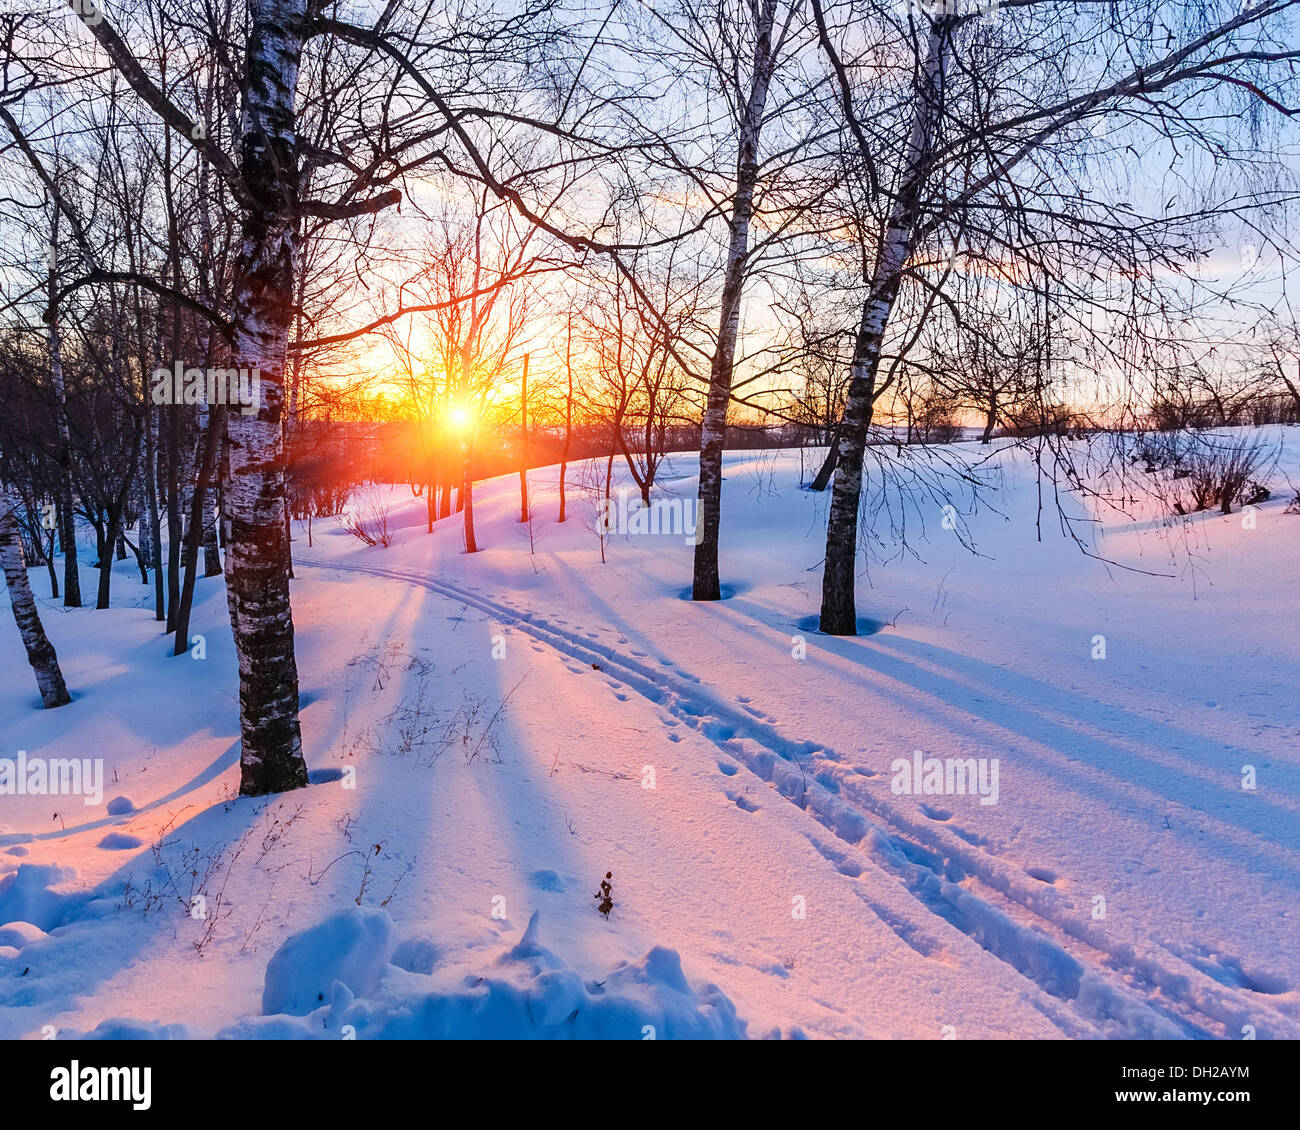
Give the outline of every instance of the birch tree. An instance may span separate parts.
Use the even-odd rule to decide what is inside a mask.
[[[0,489],[0,565],[3,569],[13,614],[30,663],[34,671],[44,707],[48,709],[67,704],[70,700],[55,650],[43,628],[29,581],[15,509],[17,504],[10,494]]]
[[[735,179],[727,210],[728,234],[717,335],[709,371],[709,380],[701,427],[699,481],[700,533],[694,552],[692,596],[695,600],[720,600],[718,556],[721,503],[722,462],[740,322],[742,294],[749,265],[750,231],[760,174],[760,146],[773,77],[799,6],[766,0],[751,3],[718,5],[716,12],[691,12],[695,26],[717,21],[720,69],[745,79],[730,95],[736,130]]]
[[[374,212],[396,202],[400,195],[391,189],[370,198],[360,194],[339,203],[308,202],[300,199],[296,101],[299,66],[311,28],[307,0],[249,0],[243,57],[244,83],[237,158],[226,155],[153,79],[112,24],[98,10],[79,15],[109,61],[136,94],[182,142],[198,150],[224,182],[241,209],[240,246],[233,271],[239,282],[233,301],[232,354],[241,367],[259,371],[261,396],[255,412],[230,415],[223,504],[228,530],[227,597],[240,673],[241,792],[254,795],[307,785],[298,714],[298,679],[289,588],[289,548],[285,517],[285,476],[282,419],[287,347],[294,305],[299,227],[303,215],[322,214],[338,219]]]
[[[1011,0],[998,6],[914,6],[900,14],[878,4],[811,2],[823,53],[836,74],[847,161],[880,226],[862,229],[866,266],[827,530],[821,629],[830,634],[856,634],[854,590],[864,454],[888,342],[916,333],[916,319],[947,299],[943,275],[928,278],[920,262],[957,233],[985,247],[986,268],[999,273],[1007,287],[1033,288],[1052,297],[1050,337],[1098,306],[1099,289],[1123,290],[1122,326],[1088,326],[1094,349],[1134,378],[1134,353],[1121,357],[1119,342],[1141,340],[1158,324],[1167,337],[1177,332],[1178,313],[1192,308],[1177,276],[1189,274],[1215,231],[1236,214],[1279,210],[1289,194],[1279,181],[1264,191],[1203,167],[1198,158],[1231,153],[1227,169],[1268,168],[1263,144],[1250,153],[1233,143],[1245,114],[1295,114],[1294,3],[1284,0],[1259,5],[1130,3],[1084,7],[1047,0]],[[1154,147],[1176,168],[1174,198],[1107,201],[1100,182],[1104,174],[1120,184],[1123,164],[1139,146]],[[904,286],[922,293],[911,322],[894,324]],[[1119,142],[1095,127],[1107,116],[1123,123]],[[895,112],[881,90],[899,90]]]

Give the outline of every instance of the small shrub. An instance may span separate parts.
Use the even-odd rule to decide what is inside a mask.
[[[1269,491],[1261,482],[1273,468],[1264,444],[1258,437],[1245,435],[1222,441],[1201,435],[1187,453],[1184,464],[1174,470],[1173,478],[1186,481],[1186,495],[1174,499],[1173,508],[1177,514],[1197,513],[1218,506],[1224,514],[1232,514],[1233,506],[1252,504],[1269,498]]]
[[[358,511],[345,516],[342,523],[345,530],[369,546],[380,545],[384,547],[391,545],[393,535],[388,526],[389,507],[385,504],[374,506],[363,512]]]
[[[612,872],[607,872],[600,884],[600,889],[593,897],[599,900],[597,910],[607,918],[614,905],[612,898],[612,890],[611,886]]]

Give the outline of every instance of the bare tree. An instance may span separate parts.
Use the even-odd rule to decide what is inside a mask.
[[[16,503],[10,494],[0,491],[0,565],[3,569],[14,617],[30,663],[34,671],[44,707],[52,708],[67,704],[70,699],[54,648],[44,631],[30,585],[15,511]]]
[[[1263,208],[1286,197],[1286,191],[1215,194],[1207,183],[1183,211],[1152,201],[1152,211],[1099,198],[1086,174],[1089,154],[1115,162],[1116,140],[1098,142],[1088,126],[1105,115],[1122,116],[1127,144],[1160,143],[1178,160],[1183,148],[1212,152],[1237,118],[1227,99],[1240,96],[1256,109],[1285,112],[1291,64],[1300,52],[1285,41],[1290,2],[1190,13],[1176,27],[1162,21],[1160,4],[1136,2],[1098,11],[1041,0],[1004,4],[995,10],[944,4],[899,15],[876,3],[811,1],[823,52],[839,80],[839,102],[848,159],[873,222],[864,229],[863,293],[828,525],[820,628],[831,635],[856,633],[854,586],[864,453],[889,341],[903,353],[920,320],[945,299],[947,268],[928,278],[924,268],[937,246],[972,245],[1008,283],[1047,298],[1053,308],[1048,339],[1061,328],[1055,317],[1075,318],[1111,297],[1122,303],[1130,334],[1092,334],[1113,355],[1181,305],[1172,276],[1194,262],[1217,216]],[[1131,374],[1135,357],[1113,358]],[[915,302],[899,301],[906,288],[920,293]]]

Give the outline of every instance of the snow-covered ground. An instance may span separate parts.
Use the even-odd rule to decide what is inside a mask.
[[[827,497],[799,489],[799,453],[735,453],[726,460],[722,566],[728,599],[704,606],[687,600],[692,549],[683,533],[614,535],[602,565],[590,501],[571,492],[569,522],[556,524],[555,469],[532,474],[533,539],[518,521],[517,476],[479,484],[474,497],[481,553],[464,555],[458,516],[424,532],[424,500],[386,487],[394,544],[367,548],[326,519],[296,532],[293,592],[309,789],[270,799],[238,799],[236,674],[221,581],[200,581],[193,626],[203,657],[171,658],[129,563],[119,563],[112,611],[41,609],[75,702],[42,712],[11,618],[0,624],[0,757],[103,758],[104,797],[0,796],[0,1037],[98,1035],[767,1037],[1300,1037],[1300,641],[1294,607],[1300,516],[1285,514],[1285,483],[1251,516],[1206,514],[1175,525],[1099,512],[1093,535],[1106,567],[1065,537],[1023,451],[1001,450],[980,471],[998,486],[983,505],[918,498],[906,521],[913,553],[898,555],[877,509],[875,561],[858,586],[867,635],[830,639],[815,632]],[[900,787],[917,751],[925,758],[982,761],[984,795],[936,795]],[[694,459],[674,456],[662,479],[664,498],[694,498]],[[1281,469],[1300,479],[1300,435],[1289,429]],[[606,920],[593,896],[609,871],[614,909]]]

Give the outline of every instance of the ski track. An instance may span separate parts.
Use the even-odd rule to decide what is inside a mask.
[[[876,776],[844,765],[845,758],[824,744],[787,738],[748,708],[720,701],[703,688],[698,678],[671,664],[642,662],[599,642],[592,633],[531,611],[524,612],[455,583],[376,566],[333,563],[295,556],[295,565],[372,575],[411,584],[467,606],[611,677],[692,728],[834,834],[844,849],[808,831],[809,842],[841,873],[857,879],[871,866],[898,879],[928,915],[910,922],[872,898],[866,883],[855,887],[860,898],[906,945],[927,958],[943,950],[942,923],[955,928],[1066,1007],[1044,1009],[1068,1037],[1114,1035],[1133,1038],[1234,1038],[1249,1023],[1265,1034],[1284,1036],[1295,1029],[1291,1018],[1261,1002],[1258,993],[1223,985],[1164,945],[1119,942],[1106,937],[1104,928],[1052,886],[1008,864],[935,821],[940,817],[903,811],[865,783]],[[720,761],[719,767],[730,780],[737,768]],[[1136,997],[1128,985],[1141,990],[1147,999]]]

